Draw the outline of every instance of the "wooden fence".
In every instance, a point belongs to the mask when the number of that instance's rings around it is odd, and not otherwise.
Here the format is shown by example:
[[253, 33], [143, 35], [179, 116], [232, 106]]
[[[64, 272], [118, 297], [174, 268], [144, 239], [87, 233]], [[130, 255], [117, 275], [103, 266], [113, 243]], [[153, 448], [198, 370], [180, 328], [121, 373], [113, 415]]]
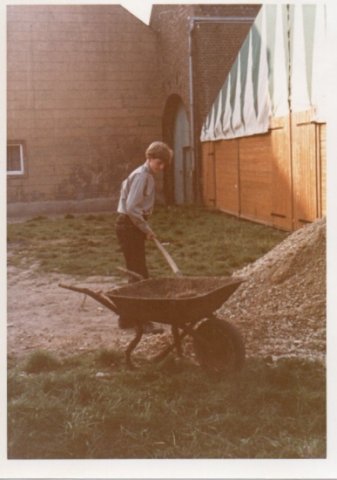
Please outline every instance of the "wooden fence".
[[325, 215], [326, 209], [326, 124], [313, 123], [310, 119], [311, 112], [301, 112], [284, 117], [272, 119], [271, 127], [268, 133], [234, 139], [202, 143], [202, 163], [203, 199], [205, 204], [237, 216], [290, 231], [294, 230]]

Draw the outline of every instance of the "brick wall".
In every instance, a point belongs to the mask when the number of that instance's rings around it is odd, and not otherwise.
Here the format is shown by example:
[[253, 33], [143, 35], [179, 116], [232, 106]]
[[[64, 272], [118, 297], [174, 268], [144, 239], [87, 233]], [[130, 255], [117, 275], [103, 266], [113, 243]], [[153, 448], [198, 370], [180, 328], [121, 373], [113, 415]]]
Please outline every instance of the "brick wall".
[[144, 160], [144, 151], [149, 142], [161, 137], [161, 94], [157, 61], [157, 41], [155, 33], [135, 17], [118, 5], [38, 6], [7, 6], [8, 44], [8, 140], [25, 141], [25, 175], [8, 177], [8, 202], [39, 201], [109, 197], [117, 193], [122, 179], [134, 166]]
[[[194, 84], [195, 114], [197, 121], [198, 134], [200, 134], [201, 127], [216, 97], [228, 74], [241, 46], [249, 31], [252, 23], [242, 23], [238, 21], [233, 23], [197, 23], [194, 30], [193, 40], [194, 50]], [[237, 17], [244, 16], [247, 10], [241, 11], [234, 8], [239, 6], [232, 5], [230, 13], [226, 10], [222, 15], [229, 15]], [[253, 18], [257, 11], [252, 8], [246, 14]]]
[[[179, 96], [182, 100], [189, 115], [190, 108], [189, 67], [189, 17], [250, 17], [254, 19], [260, 8], [258, 4], [247, 5], [243, 4], [195, 5], [153, 5], [150, 26], [158, 35], [161, 57], [162, 81], [162, 89], [164, 93], [163, 103], [174, 95]], [[196, 141], [196, 151], [197, 159], [201, 158], [199, 137], [202, 125], [232, 65], [253, 21], [249, 23], [233, 23], [229, 24], [203, 23], [195, 23], [192, 35], [193, 79], [194, 114], [194, 134]]]
[[[149, 27], [118, 5], [33, 5], [7, 6], [8, 45], [8, 140], [23, 141], [25, 146], [25, 175], [8, 176], [8, 202], [63, 200], [76, 200], [117, 195], [122, 178], [137, 164], [143, 161], [143, 152], [150, 141], [162, 137], [162, 122], [167, 99], [173, 95], [180, 96], [189, 114], [189, 16], [254, 16], [259, 9], [259, 5], [156, 5], [153, 10]], [[213, 102], [249, 29], [249, 25], [232, 25], [196, 24], [193, 34], [193, 65], [195, 117], [195, 138], [199, 138], [201, 125]]]
[[191, 5], [161, 5], [155, 4], [152, 8], [150, 27], [157, 33], [158, 43], [160, 51], [160, 67], [162, 75], [161, 82], [163, 94], [162, 105], [163, 110], [165, 103], [169, 96], [175, 94], [180, 96], [186, 108], [189, 109], [189, 82], [188, 84], [189, 72], [188, 58], [189, 50], [188, 44], [189, 30], [189, 26], [188, 17], [193, 15], [195, 6]]
[[[187, 110], [189, 109], [189, 65], [188, 61], [189, 49], [189, 17], [227, 16], [255, 17], [261, 5], [176, 5], [157, 5], [153, 5], [150, 26], [157, 33], [161, 56], [162, 84], [164, 95], [164, 102], [171, 95], [175, 94], [180, 96]], [[212, 23], [202, 24], [196, 24], [193, 34], [193, 67], [194, 87], [197, 106], [196, 113], [201, 122], [207, 114], [235, 59], [239, 49], [249, 30], [251, 24], [232, 24], [220, 25]]]
[[[235, 22], [231, 20], [230, 23], [212, 23], [196, 23], [193, 35], [194, 88], [196, 125], [199, 134], [202, 125], [224, 81], [227, 76], [240, 48], [250, 29], [252, 22], [243, 23], [239, 20]], [[203, 16], [224, 17], [228, 19], [231, 17], [255, 18], [260, 8], [260, 5], [230, 5], [200, 5], [197, 9], [197, 16]]]

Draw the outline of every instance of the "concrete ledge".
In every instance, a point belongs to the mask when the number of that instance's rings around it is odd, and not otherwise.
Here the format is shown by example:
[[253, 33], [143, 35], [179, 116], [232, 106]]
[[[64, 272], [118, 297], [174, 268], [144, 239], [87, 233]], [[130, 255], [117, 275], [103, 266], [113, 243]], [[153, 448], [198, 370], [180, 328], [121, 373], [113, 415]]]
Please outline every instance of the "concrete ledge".
[[109, 212], [114, 213], [116, 210], [117, 204], [117, 200], [112, 198], [100, 198], [96, 199], [87, 199], [78, 201], [74, 200], [60, 201], [36, 202], [31, 202], [23, 203], [25, 202], [9, 203], [7, 206], [7, 216], [8, 220], [23, 217], [29, 217], [39, 215], [49, 215], [75, 213]]

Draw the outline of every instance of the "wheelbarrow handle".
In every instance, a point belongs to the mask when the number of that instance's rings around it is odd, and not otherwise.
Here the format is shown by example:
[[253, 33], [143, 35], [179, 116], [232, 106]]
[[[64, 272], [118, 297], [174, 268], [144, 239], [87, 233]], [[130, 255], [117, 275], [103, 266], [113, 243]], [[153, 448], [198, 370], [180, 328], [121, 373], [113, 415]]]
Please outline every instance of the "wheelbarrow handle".
[[118, 271], [119, 271], [125, 274], [129, 275], [133, 277], [137, 280], [144, 280], [144, 277], [141, 275], [135, 272], [122, 267], [116, 267]]
[[172, 270], [176, 275], [181, 276], [182, 274], [171, 256], [165, 248], [159, 241], [157, 238], [153, 238], [153, 240], [160, 251], [166, 260]]
[[96, 292], [90, 289], [86, 288], [78, 287], [70, 285], [59, 283], [59, 287], [70, 290], [80, 293], [82, 293], [91, 297], [108, 308], [109, 309], [113, 311], [117, 314], [119, 314], [116, 306], [112, 301], [111, 299], [107, 298], [104, 294], [100, 292]]

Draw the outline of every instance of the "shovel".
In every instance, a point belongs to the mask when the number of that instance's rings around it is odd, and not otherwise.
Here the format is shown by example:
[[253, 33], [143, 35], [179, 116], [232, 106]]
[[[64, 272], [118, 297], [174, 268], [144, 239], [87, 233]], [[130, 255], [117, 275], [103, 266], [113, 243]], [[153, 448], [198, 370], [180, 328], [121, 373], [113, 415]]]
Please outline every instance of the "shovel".
[[169, 265], [172, 270], [177, 276], [181, 276], [183, 275], [179, 269], [171, 256], [165, 248], [159, 241], [159, 240], [155, 238], [153, 239], [157, 247], [160, 251]]

